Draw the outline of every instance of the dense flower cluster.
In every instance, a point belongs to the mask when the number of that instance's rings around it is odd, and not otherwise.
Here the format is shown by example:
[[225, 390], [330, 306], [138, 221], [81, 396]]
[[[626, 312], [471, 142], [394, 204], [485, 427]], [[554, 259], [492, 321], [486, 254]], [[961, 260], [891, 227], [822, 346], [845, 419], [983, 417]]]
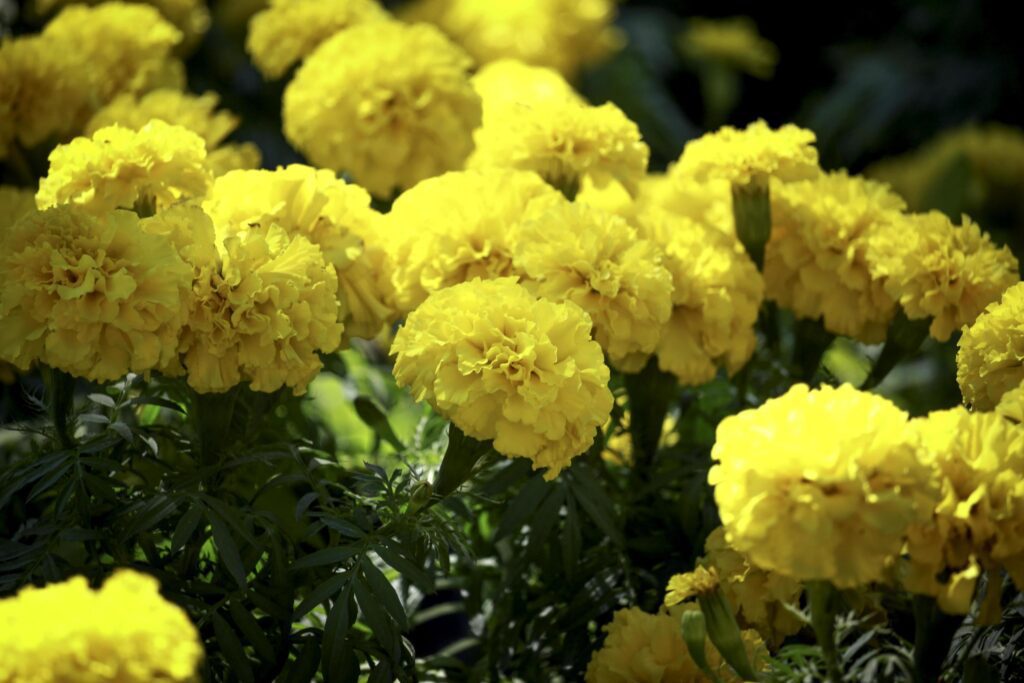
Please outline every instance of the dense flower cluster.
[[[968, 611], [981, 568], [989, 570], [993, 581], [999, 576], [998, 569], [1005, 568], [1019, 589], [1024, 584], [1024, 489], [1024, 429], [994, 413], [971, 413], [960, 407], [951, 410], [936, 412], [914, 421], [916, 430], [920, 433], [922, 454], [937, 479], [938, 501], [931, 518], [910, 528], [908, 542], [910, 568], [903, 580], [910, 591], [937, 596], [941, 607], [947, 611], [962, 614]], [[990, 582], [986, 602], [991, 601], [998, 618], [1000, 593]]]
[[867, 257], [868, 242], [876, 231], [887, 230], [905, 206], [903, 200], [881, 184], [839, 172], [804, 181], [776, 185], [771, 194], [772, 234], [767, 245], [764, 272], [768, 298], [803, 318], [822, 319], [826, 330], [872, 343], [883, 342], [896, 306], [880, 281], [872, 277]]
[[908, 415], [882, 397], [858, 391], [847, 385], [812, 390], [799, 383], [782, 396], [727, 418], [719, 424], [712, 456], [716, 463], [709, 474], [729, 544], [759, 567], [801, 580], [827, 580], [841, 587], [854, 587], [882, 579], [886, 562], [900, 552], [907, 527], [926, 518], [930, 511], [920, 483], [928, 481], [928, 465], [921, 461], [908, 426]]
[[417, 0], [404, 10], [404, 18], [434, 23], [466, 49], [477, 62], [486, 63], [507, 57], [556, 70], [572, 79], [582, 67], [601, 60], [618, 47], [621, 39], [612, 24], [615, 14], [615, 2], [611, 0], [524, 0], [497, 3], [486, 0]]
[[0, 601], [0, 633], [4, 633], [4, 643], [0, 651], [0, 680], [13, 682], [60, 683], [74, 681], [84, 683], [150, 683], [154, 681], [189, 683], [199, 680], [199, 667], [203, 654], [198, 631], [189, 620], [184, 610], [161, 597], [157, 580], [131, 570], [121, 570], [108, 579], [100, 589], [93, 590], [82, 576], [40, 588], [28, 585], [15, 596]]
[[507, 456], [529, 458], [537, 469], [546, 468], [545, 478], [553, 478], [576, 456], [588, 449], [611, 410], [613, 398], [608, 388], [609, 372], [598, 344], [591, 340], [590, 316], [572, 302], [558, 303], [536, 298], [510, 277], [493, 280], [474, 280], [434, 292], [408, 318], [395, 337], [391, 351], [395, 358], [394, 374], [400, 386], [409, 386], [417, 400], [426, 400], [470, 437], [493, 441], [495, 450]]
[[1017, 260], [1007, 247], [997, 247], [978, 225], [965, 216], [960, 226], [955, 225], [943, 214], [934, 211], [924, 214], [909, 214], [892, 221], [883, 229], [875, 231], [868, 240], [866, 255], [872, 277], [883, 280], [886, 293], [901, 305], [908, 318], [915, 319], [931, 317], [930, 335], [940, 341], [948, 340], [953, 331], [973, 322], [986, 306], [997, 300], [1004, 290], [1019, 281]]
[[979, 410], [991, 410], [999, 403], [1004, 394], [1021, 385], [1024, 380], [1024, 283], [1019, 283], [1003, 291], [1001, 300], [990, 304], [970, 327], [965, 328], [958, 344], [957, 365], [957, 378], [965, 403]]
[[[206, 0], [128, 0], [126, 1], [150, 5], [156, 8], [164, 18], [182, 32], [184, 38], [178, 48], [179, 53], [190, 53], [209, 28], [211, 21], [210, 13]], [[40, 14], [47, 15], [58, 9], [71, 4], [85, 4], [96, 5], [109, 0], [47, 0], [32, 0], [33, 9]]]
[[283, 110], [285, 136], [316, 165], [346, 172], [373, 194], [386, 198], [427, 178], [461, 167], [472, 148], [472, 131], [481, 123], [481, 101], [469, 83], [470, 57], [432, 26], [382, 21], [348, 27], [322, 43], [305, 61], [285, 90]]

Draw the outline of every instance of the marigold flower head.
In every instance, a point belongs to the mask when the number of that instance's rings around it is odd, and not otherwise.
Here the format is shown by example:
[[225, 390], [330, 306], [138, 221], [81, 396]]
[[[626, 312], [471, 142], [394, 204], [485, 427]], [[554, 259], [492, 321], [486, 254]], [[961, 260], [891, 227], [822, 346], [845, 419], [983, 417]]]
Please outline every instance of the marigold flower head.
[[26, 215], [18, 223], [0, 233], [0, 279], [5, 283], [0, 298], [0, 357], [25, 370], [36, 361], [94, 381], [115, 381], [129, 372], [145, 373], [168, 362], [176, 352], [178, 335], [187, 314], [191, 272], [168, 240], [142, 234], [136, 215], [122, 210], [98, 216], [71, 205]]
[[513, 255], [516, 228], [527, 213], [538, 206], [565, 201], [562, 197], [534, 173], [501, 169], [487, 169], [447, 173], [424, 181], [402, 194], [394, 203], [385, 220], [387, 248], [395, 265], [394, 278], [400, 310], [407, 312], [413, 310], [433, 291], [475, 278], [490, 279], [514, 274]]
[[208, 149], [216, 148], [237, 126], [239, 122], [237, 115], [225, 110], [216, 111], [220, 97], [214, 92], [195, 95], [167, 88], [155, 90], [140, 96], [132, 93], [125, 93], [118, 96], [96, 113], [85, 126], [84, 135], [91, 136], [102, 128], [115, 125], [137, 131], [154, 119], [185, 128], [200, 136], [205, 142]]
[[957, 378], [965, 403], [977, 410], [992, 410], [1006, 392], [1016, 388], [1024, 381], [1024, 283], [1018, 283], [1005, 290], [1000, 300], [990, 304], [969, 327], [965, 327], [958, 343], [957, 364]]
[[944, 611], [966, 613], [973, 595], [979, 565], [996, 570], [1001, 566], [1007, 569], [1018, 588], [1024, 586], [1024, 486], [1024, 428], [994, 413], [971, 413], [962, 407], [936, 412], [912, 422], [921, 437], [922, 457], [929, 465], [937, 482], [938, 492], [933, 514], [909, 530], [908, 544], [911, 567], [903, 583], [910, 591], [937, 596]]
[[715, 179], [699, 182], [690, 176], [679, 172], [677, 163], [664, 174], [648, 174], [641, 183], [634, 207], [634, 214], [642, 214], [648, 206], [679, 215], [730, 235], [736, 234], [731, 195], [730, 184], [727, 180]]
[[198, 667], [204, 655], [199, 634], [183, 609], [161, 597], [158, 582], [151, 577], [131, 570], [119, 570], [97, 590], [91, 589], [84, 577], [79, 576], [40, 588], [29, 586], [21, 589], [15, 596], [0, 600], [0, 632], [5, 633], [4, 646], [0, 650], [0, 680], [13, 682], [36, 681], [41, 683], [117, 681], [121, 683], [149, 683], [156, 680], [182, 683], [199, 681]]
[[260, 150], [255, 144], [248, 142], [227, 144], [208, 151], [206, 164], [212, 174], [216, 178], [234, 170], [252, 170], [259, 169], [262, 164], [262, 155]]
[[36, 207], [34, 191], [24, 188], [4, 185], [0, 185], [0, 235], [6, 229], [27, 214], [35, 212]]
[[472, 132], [481, 122], [481, 102], [468, 80], [472, 59], [431, 25], [406, 25], [393, 20], [357, 25], [335, 34], [307, 58], [285, 90], [283, 110], [285, 136], [316, 165], [346, 172], [376, 196], [390, 197], [396, 189], [406, 189], [425, 179], [462, 166], [473, 147]]
[[761, 79], [771, 79], [779, 58], [778, 49], [774, 44], [759, 35], [756, 24], [749, 17], [736, 17], [724, 19], [711, 19], [694, 17], [687, 20], [686, 30], [679, 36], [678, 44], [684, 56], [695, 61], [721, 63]]
[[1005, 418], [1017, 424], [1024, 424], [1024, 382], [1003, 394], [995, 408], [995, 412]]
[[761, 119], [740, 130], [728, 125], [687, 143], [676, 167], [677, 171], [691, 176], [700, 181], [717, 178], [727, 180], [737, 185], [745, 185], [759, 177], [774, 177], [786, 182], [811, 178], [819, 173], [817, 150], [814, 146], [815, 135], [812, 131], [789, 124], [773, 130]]
[[[179, 48], [180, 53], [190, 53], [210, 27], [210, 13], [205, 0], [128, 0], [128, 2], [150, 5], [156, 8], [164, 18], [182, 32], [183, 38]], [[33, 0], [32, 4], [36, 13], [40, 15], [49, 15], [59, 8], [72, 4], [98, 5], [109, 0], [37, 0]]]
[[776, 184], [771, 191], [772, 234], [766, 248], [764, 272], [768, 298], [793, 311], [798, 318], [822, 319], [827, 331], [872, 343], [883, 342], [896, 307], [881, 281], [872, 277], [867, 259], [868, 238], [877, 230], [884, 230], [905, 207], [904, 201], [883, 184], [853, 176], [841, 171], [804, 181]]
[[594, 323], [594, 338], [607, 353], [612, 364], [627, 372], [638, 372], [660, 341], [662, 326], [667, 322], [672, 309], [672, 276], [662, 263], [662, 253], [654, 243], [638, 237], [636, 230], [620, 217], [585, 205], [558, 202], [538, 211], [521, 225], [517, 234], [514, 261], [515, 268], [524, 275], [524, 282], [536, 295], [556, 301], [572, 301], [587, 311]]
[[[686, 604], [654, 614], [647, 613], [636, 607], [618, 610], [604, 630], [607, 634], [603, 646], [591, 656], [585, 679], [586, 683], [702, 683], [708, 679], [691, 657], [680, 628], [680, 616], [687, 611], [699, 609], [695, 604]], [[709, 666], [724, 683], [738, 683], [743, 680], [723, 661], [715, 646], [705, 646], [705, 655]], [[746, 630], [741, 632], [744, 647], [751, 658], [757, 661], [763, 657], [764, 647], [755, 631]]]
[[552, 68], [572, 79], [583, 66], [598, 62], [618, 48], [622, 40], [613, 23], [616, 11], [615, 0], [524, 0], [496, 3], [485, 0], [418, 0], [404, 10], [403, 17], [410, 20], [434, 23], [466, 49], [476, 61], [483, 64], [505, 58], [519, 59], [525, 63]]
[[479, 78], [485, 83], [480, 90], [483, 100], [483, 125], [475, 133], [476, 148], [467, 162], [469, 168], [501, 167], [535, 171], [551, 184], [572, 196], [586, 179], [600, 187], [616, 181], [633, 194], [646, 172], [650, 153], [636, 125], [616, 105], [609, 103], [595, 107], [582, 102], [578, 96], [558, 95], [547, 88], [548, 77], [534, 76], [535, 85], [525, 85], [512, 78], [509, 85], [520, 89], [488, 97], [488, 93], [502, 92], [494, 82], [506, 76], [508, 69], [483, 73]]
[[929, 334], [939, 341], [947, 341], [954, 330], [972, 323], [983, 310], [1019, 279], [1017, 260], [1007, 247], [997, 247], [978, 225], [964, 215], [961, 226], [956, 226], [942, 213], [935, 211], [924, 214], [900, 215], [884, 229], [876, 230], [869, 239], [866, 254], [872, 277], [883, 279], [886, 292], [901, 305], [909, 319], [933, 317]]
[[325, 259], [333, 265], [337, 274], [341, 321], [345, 326], [346, 337], [372, 338], [397, 317], [391, 280], [392, 265], [379, 236], [382, 216], [370, 207], [371, 197], [363, 188], [340, 180], [334, 172], [296, 164], [274, 170], [231, 171], [215, 181], [203, 205], [217, 224], [227, 230], [245, 229], [248, 224], [270, 221], [282, 227], [291, 235], [301, 235], [320, 247]]
[[544, 103], [560, 103], [568, 100], [582, 104], [587, 103], [560, 73], [550, 68], [532, 65], [515, 59], [502, 59], [483, 65], [472, 78], [472, 84], [486, 106], [496, 108], [513, 106], [523, 103], [533, 104]]
[[90, 137], [79, 137], [67, 144], [58, 146], [50, 155], [49, 174], [41, 180], [37, 200], [40, 209], [68, 203], [99, 213], [118, 208], [132, 208], [138, 200], [153, 201], [157, 207], [162, 207], [180, 199], [204, 194], [212, 177], [205, 164], [206, 150], [202, 138], [187, 129], [154, 119], [137, 131], [115, 125], [100, 129]]
[[271, 0], [270, 5], [250, 18], [246, 49], [258, 69], [269, 79], [276, 79], [285, 75], [289, 68], [311, 53], [324, 41], [345, 28], [362, 23], [388, 19], [391, 15], [375, 0]]
[[720, 583], [718, 573], [714, 566], [707, 567], [699, 565], [692, 571], [675, 575], [669, 580], [664, 601], [665, 607], [671, 607], [686, 601], [694, 599], [699, 595], [712, 593], [718, 589]]
[[611, 411], [613, 399], [608, 387], [609, 375], [600, 346], [591, 339], [591, 322], [587, 313], [571, 302], [559, 303], [536, 298], [510, 277], [491, 280], [474, 280], [434, 292], [408, 318], [395, 337], [390, 353], [395, 356], [394, 374], [399, 386], [410, 386], [416, 400], [425, 400], [466, 434], [478, 440], [492, 440], [495, 450], [509, 457], [526, 457], [533, 461], [534, 469], [547, 468], [544, 478], [552, 479], [590, 446]]
[[800, 383], [781, 396], [721, 421], [711, 456], [716, 462], [709, 474], [728, 542], [757, 566], [801, 580], [827, 580], [839, 587], [855, 587], [882, 579], [886, 562], [900, 552], [907, 526], [926, 518], [930, 511], [919, 490], [930, 476], [927, 466], [921, 462], [908, 424], [908, 416], [885, 398], [853, 389], [848, 385], [812, 390]]
[[735, 237], [682, 216], [647, 207], [635, 218], [640, 234], [658, 246], [664, 254], [664, 263], [672, 278], [672, 313], [662, 330], [656, 351], [660, 368], [675, 375], [682, 384], [697, 386], [713, 379], [719, 366], [724, 366], [730, 374], [735, 373], [749, 360], [756, 346], [755, 324], [764, 293], [764, 284], [759, 272]]

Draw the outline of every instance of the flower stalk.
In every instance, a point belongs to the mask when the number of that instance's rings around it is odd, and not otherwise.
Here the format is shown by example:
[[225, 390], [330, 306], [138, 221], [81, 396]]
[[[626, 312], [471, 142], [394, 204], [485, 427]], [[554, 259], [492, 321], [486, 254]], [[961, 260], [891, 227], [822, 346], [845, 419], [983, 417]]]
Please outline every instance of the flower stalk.
[[685, 644], [690, 655], [694, 662], [713, 683], [721, 683], [721, 679], [710, 666], [707, 660], [705, 644], [707, 638], [706, 621], [702, 611], [696, 610], [683, 612], [681, 619], [681, 628]]
[[720, 588], [715, 586], [714, 590], [698, 594], [698, 603], [706, 621], [708, 636], [724, 659], [744, 681], [758, 681], [759, 677], [752, 667], [742, 640], [740, 629], [732, 609]]
[[835, 615], [837, 594], [835, 588], [827, 581], [812, 581], [807, 583], [806, 589], [810, 605], [812, 627], [817, 641], [824, 656], [829, 683], [841, 683], [843, 678], [835, 638]]
[[771, 211], [768, 176], [756, 176], [748, 183], [742, 184], [733, 182], [732, 187], [732, 206], [737, 235], [759, 270], [763, 270], [765, 248], [771, 232]]

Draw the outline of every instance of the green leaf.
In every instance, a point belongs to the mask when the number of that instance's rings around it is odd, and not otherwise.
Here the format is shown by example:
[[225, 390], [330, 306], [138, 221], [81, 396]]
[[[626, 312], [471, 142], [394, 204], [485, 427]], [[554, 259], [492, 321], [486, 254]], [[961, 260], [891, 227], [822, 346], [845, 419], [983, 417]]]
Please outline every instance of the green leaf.
[[402, 631], [408, 630], [407, 616], [403, 605], [392, 584], [386, 577], [373, 563], [370, 559], [364, 556], [360, 563], [361, 572], [371, 590], [377, 597]]
[[595, 523], [615, 544], [620, 546], [624, 545], [624, 537], [617, 521], [613, 513], [614, 506], [596, 477], [581, 462], [580, 465], [572, 469], [569, 474], [570, 488], [573, 495]]
[[[354, 616], [351, 604], [352, 585], [350, 581], [341, 594], [336, 597], [328, 614], [323, 633], [323, 647], [321, 657], [321, 668], [325, 681], [355, 680], [358, 676], [358, 664], [353, 650], [346, 637], [350, 628]], [[356, 669], [356, 676], [352, 677], [352, 670]]]
[[428, 593], [433, 592], [434, 588], [433, 576], [402, 554], [402, 549], [401, 545], [389, 539], [384, 539], [374, 549], [383, 561], [401, 573], [404, 578], [411, 581]]
[[347, 571], [346, 572], [335, 574], [321, 583], [312, 591], [307, 596], [294, 611], [292, 618], [293, 621], [298, 621], [316, 606], [330, 598], [339, 592], [349, 581], [351, 573]]
[[155, 496], [142, 506], [140, 510], [131, 520], [124, 532], [126, 538], [131, 538], [154, 527], [175, 512], [182, 499], [173, 498], [160, 494]]
[[309, 683], [314, 680], [318, 662], [320, 658], [320, 646], [318, 640], [309, 637], [301, 647], [295, 660], [288, 662], [282, 674], [282, 683]]
[[172, 401], [160, 397], [140, 396], [131, 401], [132, 405], [150, 405], [162, 407], [182, 414], [186, 414], [185, 409], [180, 405]]
[[172, 535], [171, 542], [171, 551], [176, 552], [182, 549], [194, 534], [203, 516], [205, 509], [198, 504], [194, 504], [187, 509], [180, 519]]
[[275, 651], [263, 630], [252, 613], [237, 600], [233, 600], [228, 603], [232, 621], [238, 629], [253, 647], [258, 657], [265, 662], [273, 662], [275, 658]]
[[378, 597], [368, 583], [364, 576], [358, 575], [354, 582], [355, 597], [365, 622], [373, 633], [375, 638], [388, 653], [397, 654], [400, 648], [400, 639], [392, 619], [388, 616], [388, 612], [383, 608]]
[[321, 521], [327, 526], [350, 538], [356, 539], [363, 538], [367, 533], [354, 523], [344, 519], [328, 517], [320, 517]]
[[87, 395], [87, 398], [92, 402], [107, 408], [116, 408], [116, 403], [113, 398], [105, 394], [99, 393], [92, 393]]
[[536, 474], [527, 482], [507, 506], [502, 514], [501, 521], [493, 539], [496, 541], [519, 531], [522, 527], [536, 512], [543, 499], [550, 490], [549, 485], [540, 474]]
[[405, 447], [395, 434], [384, 412], [374, 400], [364, 396], [357, 396], [354, 401], [356, 411], [362, 421], [372, 428], [377, 435], [399, 452], [405, 451]]
[[563, 563], [566, 574], [571, 577], [575, 574], [577, 567], [582, 546], [582, 537], [578, 513], [574, 497], [568, 497], [566, 501], [567, 514], [561, 537], [561, 544]]
[[217, 613], [212, 613], [211, 618], [215, 635], [221, 652], [230, 666], [232, 674], [244, 683], [255, 683], [255, 678], [251, 664], [245, 654], [244, 649], [238, 637], [226, 620]]
[[247, 574], [237, 546], [228, 526], [222, 518], [211, 510], [206, 516], [211, 525], [214, 543], [217, 549], [220, 561], [224, 567], [241, 588], [245, 588], [247, 584]]
[[323, 549], [312, 553], [301, 558], [294, 562], [291, 567], [293, 571], [297, 571], [330, 564], [336, 565], [340, 564], [354, 555], [361, 551], [359, 546], [341, 546]]

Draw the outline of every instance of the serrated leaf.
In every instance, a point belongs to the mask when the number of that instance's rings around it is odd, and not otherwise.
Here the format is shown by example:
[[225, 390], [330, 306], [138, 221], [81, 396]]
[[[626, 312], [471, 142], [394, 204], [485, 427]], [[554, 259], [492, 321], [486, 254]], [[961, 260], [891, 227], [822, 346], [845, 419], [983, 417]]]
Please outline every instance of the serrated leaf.
[[227, 661], [231, 669], [232, 674], [244, 683], [255, 683], [255, 678], [251, 664], [245, 654], [244, 649], [237, 635], [225, 619], [215, 612], [210, 616], [220, 651]]
[[384, 539], [374, 549], [383, 561], [401, 573], [403, 577], [409, 580], [427, 592], [434, 592], [434, 579], [423, 567], [418, 566], [411, 560], [407, 558], [402, 554], [400, 545], [389, 539]]
[[296, 560], [291, 566], [293, 571], [298, 571], [314, 567], [332, 564], [337, 565], [352, 557], [361, 550], [359, 546], [342, 546], [323, 549], [312, 553]]
[[403, 632], [408, 629], [408, 621], [404, 606], [390, 581], [373, 563], [369, 558], [365, 557], [360, 562], [361, 572], [374, 595], [378, 598], [391, 617]]
[[240, 587], [244, 589], [247, 584], [247, 574], [237, 546], [228, 526], [220, 516], [212, 511], [208, 511], [207, 518], [210, 523], [213, 534], [214, 544], [217, 550], [220, 562]]
[[353, 666], [357, 666], [353, 649], [346, 638], [351, 622], [351, 608], [350, 601], [352, 586], [351, 581], [335, 599], [328, 614], [324, 627], [321, 666], [325, 681], [334, 681], [349, 680]]
[[363, 575], [358, 575], [354, 581], [353, 586], [356, 599], [364, 621], [373, 633], [375, 638], [387, 652], [392, 653], [397, 652], [400, 646], [399, 637], [393, 621], [381, 604], [378, 598]]

